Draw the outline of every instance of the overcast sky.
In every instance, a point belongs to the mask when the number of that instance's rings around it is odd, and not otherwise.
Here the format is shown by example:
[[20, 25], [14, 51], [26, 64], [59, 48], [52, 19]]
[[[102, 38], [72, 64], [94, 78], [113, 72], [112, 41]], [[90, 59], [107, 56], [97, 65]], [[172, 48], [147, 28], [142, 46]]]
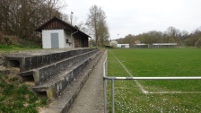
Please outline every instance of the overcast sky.
[[196, 29], [201, 27], [201, 0], [65, 0], [67, 7], [61, 11], [69, 15], [70, 15], [71, 11], [74, 12], [74, 16], [77, 18], [75, 23], [86, 22], [90, 7], [94, 5], [100, 6], [107, 16], [106, 20], [109, 27], [110, 39], [114, 39], [124, 37], [129, 34], [137, 35], [143, 33], [154, 30], [161, 31], [165, 31], [168, 27], [172, 26], [180, 30], [185, 30], [190, 33]]

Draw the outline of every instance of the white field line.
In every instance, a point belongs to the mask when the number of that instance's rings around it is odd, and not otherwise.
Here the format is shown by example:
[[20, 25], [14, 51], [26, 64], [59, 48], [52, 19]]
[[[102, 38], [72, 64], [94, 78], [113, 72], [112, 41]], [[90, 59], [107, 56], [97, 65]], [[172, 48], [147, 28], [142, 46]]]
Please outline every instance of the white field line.
[[[185, 91], [167, 91], [155, 92], [151, 92], [149, 91], [145, 94], [201, 94], [201, 92], [197, 91], [191, 91], [193, 92]], [[131, 90], [131, 88], [123, 87], [115, 87], [115, 89], [126, 90]]]
[[[110, 50], [111, 53], [121, 65], [129, 75], [129, 76], [133, 77], [133, 76], [124, 65], [125, 64], [121, 64], [123, 63], [115, 56], [117, 55], [114, 55]], [[143, 94], [147, 94], [149, 92], [144, 89], [144, 88], [138, 81], [134, 80], [137, 85], [140, 89]]]
[[159, 92], [147, 92], [150, 94], [201, 94], [201, 92], [197, 91], [191, 91], [193, 92], [187, 91], [161, 91]]
[[[134, 80], [136, 84], [140, 89], [143, 94], [201, 94], [201, 92], [199, 91], [165, 91], [153, 92], [145, 90], [143, 86], [136, 80]], [[110, 52], [116, 59], [121, 65], [129, 75], [129, 76], [133, 77], [133, 76], [124, 65], [116, 56], [117, 55], [113, 54], [110, 50]]]

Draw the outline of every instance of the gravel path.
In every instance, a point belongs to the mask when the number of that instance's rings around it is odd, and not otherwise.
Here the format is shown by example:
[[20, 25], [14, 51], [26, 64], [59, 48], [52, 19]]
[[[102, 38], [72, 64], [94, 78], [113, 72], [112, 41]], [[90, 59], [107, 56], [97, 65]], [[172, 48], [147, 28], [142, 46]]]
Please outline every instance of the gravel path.
[[71, 108], [69, 112], [72, 113], [102, 113], [104, 112], [103, 97], [103, 77], [102, 79], [103, 73], [103, 63], [106, 57], [106, 52], [104, 52], [102, 56], [92, 72], [90, 76], [83, 87], [74, 103]]

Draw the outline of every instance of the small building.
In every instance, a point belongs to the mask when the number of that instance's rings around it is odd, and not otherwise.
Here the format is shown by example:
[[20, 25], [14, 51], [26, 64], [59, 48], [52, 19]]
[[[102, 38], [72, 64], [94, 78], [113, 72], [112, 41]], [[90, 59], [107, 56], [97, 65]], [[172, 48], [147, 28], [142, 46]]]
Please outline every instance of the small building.
[[117, 44], [117, 48], [129, 48], [129, 44]]
[[35, 30], [42, 33], [42, 48], [75, 48], [84, 47], [88, 47], [88, 38], [91, 36], [89, 36], [83, 32], [79, 30], [75, 25], [75, 27], [60, 19], [56, 17], [53, 17], [53, 18], [46, 22]]

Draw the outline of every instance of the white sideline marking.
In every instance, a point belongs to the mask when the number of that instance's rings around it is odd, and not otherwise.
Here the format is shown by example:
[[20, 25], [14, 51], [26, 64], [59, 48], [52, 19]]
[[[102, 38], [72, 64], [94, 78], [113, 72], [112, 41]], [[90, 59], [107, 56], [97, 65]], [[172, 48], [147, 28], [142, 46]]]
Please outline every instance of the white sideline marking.
[[[140, 89], [143, 94], [201, 94], [201, 92], [199, 91], [191, 91], [193, 92], [187, 91], [166, 91], [152, 92], [145, 90], [143, 86], [136, 80], [134, 80], [136, 84]], [[123, 64], [116, 56], [117, 55], [113, 54], [110, 50], [110, 52], [116, 59], [121, 65], [129, 75], [129, 76], [133, 77], [133, 76]]]
[[[110, 50], [110, 52], [116, 59], [121, 65], [129, 75], [129, 76], [133, 77], [133, 76], [128, 70], [116, 56], [117, 55], [114, 55]], [[138, 81], [134, 80], [137, 85], [140, 89], [143, 94], [148, 94], [148, 90], [147, 92], [144, 88]]]
[[[189, 91], [163, 91], [159, 92], [148, 92], [145, 94], [201, 94], [201, 92], [197, 91], [187, 92]], [[128, 90], [132, 89], [131, 88], [123, 87], [115, 87], [115, 89]]]
[[163, 91], [159, 92], [149, 92], [149, 94], [201, 94], [201, 92], [197, 91], [187, 92], [189, 91]]

